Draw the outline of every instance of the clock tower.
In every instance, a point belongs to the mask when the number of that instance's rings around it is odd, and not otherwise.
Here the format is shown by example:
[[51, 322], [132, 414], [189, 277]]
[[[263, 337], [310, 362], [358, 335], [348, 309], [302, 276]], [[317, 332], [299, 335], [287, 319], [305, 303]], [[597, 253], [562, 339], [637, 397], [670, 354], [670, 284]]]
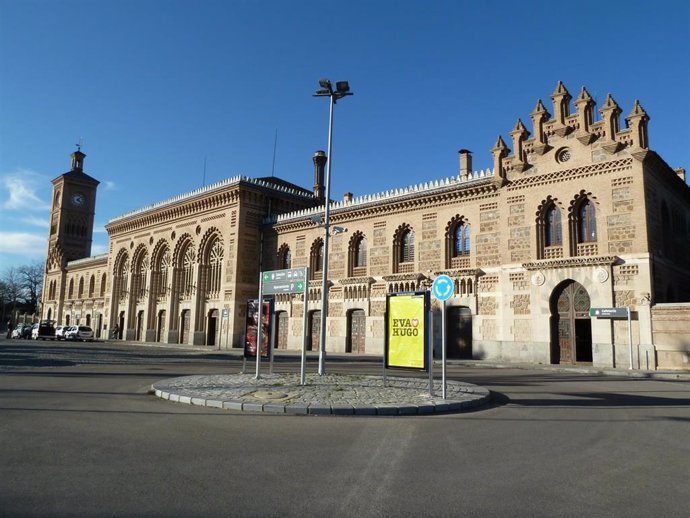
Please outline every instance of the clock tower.
[[96, 191], [99, 181], [84, 173], [83, 166], [86, 155], [79, 149], [71, 154], [72, 160], [71, 170], [59, 176], [52, 181], [53, 187], [49, 236], [47, 270], [63, 268], [68, 261], [89, 257], [91, 253], [92, 237], [95, 211]]

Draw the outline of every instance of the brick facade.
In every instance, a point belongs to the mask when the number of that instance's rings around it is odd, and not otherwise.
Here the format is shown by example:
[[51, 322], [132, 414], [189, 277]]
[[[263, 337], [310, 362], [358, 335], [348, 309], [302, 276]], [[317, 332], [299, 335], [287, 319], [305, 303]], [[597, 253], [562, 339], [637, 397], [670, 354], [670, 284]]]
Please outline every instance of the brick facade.
[[[652, 368], [687, 368], [690, 340], [676, 337], [667, 347], [667, 335], [654, 326], [657, 305], [690, 301], [690, 192], [682, 170], [674, 171], [648, 146], [646, 113], [637, 101], [620, 129], [621, 110], [610, 95], [599, 110], [602, 119], [594, 121], [595, 103], [584, 87], [574, 101], [562, 82], [551, 95], [553, 116], [540, 100], [530, 114], [532, 133], [520, 119], [510, 133], [511, 152], [501, 136], [491, 150], [494, 168], [473, 172], [471, 155], [463, 149], [458, 174], [433, 182], [352, 198], [331, 204], [331, 224], [348, 228], [330, 239], [327, 341], [329, 351], [352, 351], [351, 317], [364, 314], [363, 339], [366, 353], [382, 354], [386, 293], [427, 289], [434, 277], [445, 272], [455, 280], [456, 293], [447, 304], [472, 315], [468, 328], [449, 338], [467, 337], [462, 354], [480, 358], [547, 363], [590, 363], [603, 366], [628, 366], [628, 323], [586, 317], [588, 307], [631, 307], [635, 363], [645, 367], [652, 352]], [[42, 311], [63, 323], [68, 316], [102, 323], [99, 334], [117, 323], [126, 339], [211, 345], [222, 348], [241, 347], [246, 299], [257, 296], [259, 271], [291, 267], [312, 267], [307, 310], [311, 316], [321, 308], [321, 286], [318, 256], [324, 231], [315, 221], [323, 212], [323, 151], [314, 156], [315, 182], [313, 192], [275, 179], [235, 178], [116, 218], [107, 225], [110, 241], [108, 255], [69, 262], [57, 253], [61, 236], [52, 236]], [[304, 301], [297, 294], [276, 297], [276, 310], [288, 326], [284, 347], [297, 350], [302, 345]], [[88, 297], [68, 288], [83, 281], [94, 286]], [[687, 319], [687, 311], [674, 314]]]

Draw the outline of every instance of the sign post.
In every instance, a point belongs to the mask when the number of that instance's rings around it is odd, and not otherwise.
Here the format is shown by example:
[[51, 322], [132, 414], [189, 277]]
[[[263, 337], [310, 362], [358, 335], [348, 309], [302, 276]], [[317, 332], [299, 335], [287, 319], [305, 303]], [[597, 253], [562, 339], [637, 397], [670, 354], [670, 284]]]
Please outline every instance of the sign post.
[[304, 293], [304, 321], [301, 366], [301, 385], [305, 384], [306, 343], [307, 329], [307, 315], [308, 289], [306, 288], [308, 276], [308, 268], [287, 269], [263, 272], [260, 279], [260, 292], [267, 294], [281, 294]]
[[625, 308], [590, 308], [589, 313], [590, 317], [605, 319], [620, 319], [627, 318], [628, 324], [629, 354], [629, 370], [633, 370], [633, 354], [631, 312], [630, 306]]
[[434, 281], [432, 285], [432, 295], [442, 303], [441, 307], [442, 315], [442, 335], [441, 339], [442, 347], [442, 398], [446, 400], [446, 302], [452, 295], [454, 291], [454, 284], [451, 278], [447, 275], [439, 275]]

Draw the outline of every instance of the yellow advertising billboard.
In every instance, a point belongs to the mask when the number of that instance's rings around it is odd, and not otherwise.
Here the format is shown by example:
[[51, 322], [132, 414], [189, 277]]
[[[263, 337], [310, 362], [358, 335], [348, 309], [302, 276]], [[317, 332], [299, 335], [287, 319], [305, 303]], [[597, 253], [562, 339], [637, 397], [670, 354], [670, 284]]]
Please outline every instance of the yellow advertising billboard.
[[406, 368], [423, 370], [427, 370], [428, 362], [427, 335], [428, 331], [427, 318], [429, 303], [428, 305], [428, 292], [408, 294], [391, 294], [387, 296], [386, 345], [386, 367]]

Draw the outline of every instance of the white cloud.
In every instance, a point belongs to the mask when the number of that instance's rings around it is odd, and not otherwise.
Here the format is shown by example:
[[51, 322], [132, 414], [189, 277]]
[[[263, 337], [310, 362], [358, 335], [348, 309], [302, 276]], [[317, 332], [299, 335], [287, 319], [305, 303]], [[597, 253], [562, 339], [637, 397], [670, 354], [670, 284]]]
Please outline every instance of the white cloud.
[[104, 225], [100, 224], [95, 224], [93, 228], [93, 233], [96, 234], [103, 234], [107, 233], [107, 232]]
[[1, 209], [16, 210], [39, 210], [44, 211], [50, 208], [50, 204], [41, 199], [36, 192], [46, 188], [46, 179], [41, 175], [30, 170], [20, 169], [8, 174], [0, 176], [0, 196], [3, 200], [0, 204]]
[[47, 248], [47, 243], [46, 238], [42, 233], [41, 235], [25, 232], [10, 232], [0, 231], [0, 253], [9, 254], [29, 258], [35, 258], [45, 256]]
[[112, 191], [117, 190], [117, 187], [114, 181], [105, 181], [103, 183], [103, 187], [105, 191]]
[[50, 221], [48, 218], [32, 217], [25, 217], [18, 220], [29, 225], [43, 228], [48, 229], [49, 227]]

